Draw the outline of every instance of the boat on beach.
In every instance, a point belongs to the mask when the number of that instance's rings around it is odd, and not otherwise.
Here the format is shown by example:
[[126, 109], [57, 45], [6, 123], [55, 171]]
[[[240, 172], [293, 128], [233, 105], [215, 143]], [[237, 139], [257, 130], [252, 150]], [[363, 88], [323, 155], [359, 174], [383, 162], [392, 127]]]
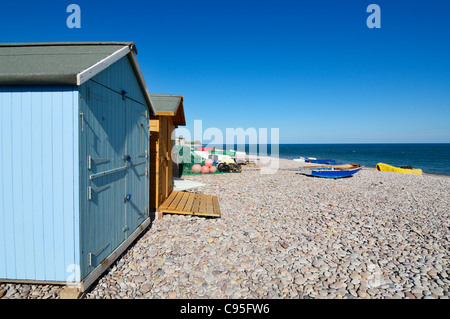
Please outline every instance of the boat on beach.
[[342, 165], [334, 165], [312, 166], [305, 166], [300, 168], [300, 172], [305, 175], [317, 177], [328, 178], [341, 178], [348, 177], [352, 176], [361, 170], [362, 166], [358, 164], [344, 164]]
[[311, 157], [307, 158], [301, 157], [298, 159], [294, 159], [294, 161], [302, 163], [320, 164], [327, 165], [335, 165], [337, 164], [336, 160], [328, 159], [319, 159]]
[[378, 163], [375, 170], [380, 171], [394, 172], [406, 174], [422, 175], [422, 173], [423, 173], [421, 169], [415, 169], [411, 167], [396, 167], [386, 164], [382, 163]]

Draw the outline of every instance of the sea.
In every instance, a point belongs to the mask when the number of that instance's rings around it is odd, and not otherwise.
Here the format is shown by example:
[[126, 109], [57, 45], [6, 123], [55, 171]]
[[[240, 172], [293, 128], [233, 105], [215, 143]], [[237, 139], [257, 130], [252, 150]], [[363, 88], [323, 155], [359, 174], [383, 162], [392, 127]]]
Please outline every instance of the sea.
[[[406, 166], [410, 166], [414, 168], [420, 168], [424, 173], [450, 176], [450, 143], [439, 143], [435, 144], [278, 144], [279, 158], [290, 159], [294, 159], [302, 157], [313, 157], [319, 159], [332, 159], [340, 163], [360, 164], [367, 167], [371, 167], [375, 168], [378, 163], [383, 163], [397, 167]], [[271, 145], [263, 146], [251, 144], [241, 145], [226, 145], [216, 146], [216, 149], [245, 151], [248, 154], [273, 156]], [[276, 146], [273, 151], [276, 153]]]

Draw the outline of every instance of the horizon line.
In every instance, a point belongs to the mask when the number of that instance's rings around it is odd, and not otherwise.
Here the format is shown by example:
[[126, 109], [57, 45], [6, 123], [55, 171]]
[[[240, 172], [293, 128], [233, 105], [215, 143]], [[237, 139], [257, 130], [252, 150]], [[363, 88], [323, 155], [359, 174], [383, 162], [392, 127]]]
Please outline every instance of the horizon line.
[[[392, 145], [399, 144], [450, 144], [450, 142], [330, 142], [308, 143], [304, 142], [302, 143], [276, 143], [279, 145], [334, 145], [338, 145], [359, 144], [394, 144]], [[260, 143], [255, 144], [253, 143], [238, 144], [238, 143], [231, 144], [225, 143], [221, 144], [209, 143], [202, 143], [202, 145], [260, 145]], [[186, 143], [190, 143], [194, 141], [186, 141]], [[267, 143], [267, 145], [271, 144], [273, 143]]]

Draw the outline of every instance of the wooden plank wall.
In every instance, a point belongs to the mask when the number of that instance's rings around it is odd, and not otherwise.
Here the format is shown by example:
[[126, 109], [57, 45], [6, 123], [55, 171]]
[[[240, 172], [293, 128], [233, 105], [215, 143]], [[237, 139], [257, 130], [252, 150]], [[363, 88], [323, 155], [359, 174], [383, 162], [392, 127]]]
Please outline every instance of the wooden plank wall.
[[150, 172], [149, 176], [150, 180], [150, 208], [158, 208], [158, 199], [157, 195], [159, 192], [159, 178], [158, 180], [159, 172], [159, 119], [150, 119], [150, 130], [151, 134], [150, 139]]
[[24, 86], [10, 87], [2, 86], [0, 90], [0, 155], [0, 193], [2, 197], [0, 201], [0, 278], [11, 280], [32, 280], [65, 281], [67, 277], [67, 265], [78, 265], [80, 257], [79, 242], [79, 177], [78, 173], [79, 151], [78, 129], [81, 125], [78, 106], [79, 101], [78, 88], [59, 86]]
[[151, 157], [150, 166], [150, 208], [158, 208], [160, 204], [164, 202], [169, 196], [173, 190], [173, 162], [171, 156], [173, 146], [173, 142], [171, 138], [174, 127], [173, 124], [173, 117], [165, 116], [158, 116], [150, 120], [150, 131], [151, 129], [150, 146]]

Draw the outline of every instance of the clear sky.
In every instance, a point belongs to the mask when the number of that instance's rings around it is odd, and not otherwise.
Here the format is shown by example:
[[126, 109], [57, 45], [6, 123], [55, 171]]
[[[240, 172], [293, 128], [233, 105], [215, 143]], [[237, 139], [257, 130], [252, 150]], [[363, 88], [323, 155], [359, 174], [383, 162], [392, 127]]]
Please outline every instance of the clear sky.
[[[203, 120], [203, 128], [216, 127], [225, 132], [225, 128], [279, 128], [280, 143], [450, 142], [450, 1], [446, 0], [369, 0], [319, 0], [271, 1], [197, 0], [163, 1], [46, 0], [40, 1], [0, 1], [0, 42], [105, 41], [134, 41], [138, 49], [138, 60], [151, 93], [184, 94], [187, 126], [193, 133], [193, 120]], [[69, 29], [66, 24], [68, 5], [73, 3], [81, 6], [81, 29]], [[366, 24], [368, 4], [379, 4], [381, 11], [381, 29], [369, 29]]]

